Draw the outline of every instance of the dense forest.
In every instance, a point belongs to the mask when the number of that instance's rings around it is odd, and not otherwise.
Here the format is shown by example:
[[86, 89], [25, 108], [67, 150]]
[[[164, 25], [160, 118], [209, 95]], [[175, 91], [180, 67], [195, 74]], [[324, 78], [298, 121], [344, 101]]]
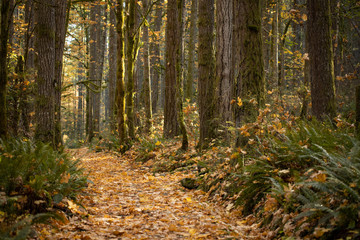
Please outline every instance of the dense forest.
[[[195, 239], [241, 239], [247, 236], [239, 227], [251, 226], [246, 233], [258, 239], [360, 239], [360, 1], [356, 0], [1, 0], [0, 34], [0, 239], [110, 239], [121, 236], [130, 239], [184, 238]], [[89, 200], [101, 185], [107, 193], [115, 191], [114, 182], [121, 181], [109, 174], [116, 171], [124, 172], [120, 177], [137, 174], [133, 181], [139, 181], [145, 176], [159, 186], [169, 179], [184, 191], [183, 202], [194, 204], [188, 194], [200, 195], [234, 218], [226, 234], [188, 227], [188, 235], [174, 234], [182, 228], [171, 220], [164, 235], [136, 235], [133, 229], [126, 232], [113, 229], [109, 235], [89, 235], [54, 235], [51, 228], [76, 224], [85, 217], [90, 221], [91, 207], [95, 200]], [[147, 199], [134, 189], [131, 193], [140, 196], [139, 205]], [[131, 164], [136, 164], [138, 170], [126, 172]], [[123, 219], [137, 214], [133, 210]]]

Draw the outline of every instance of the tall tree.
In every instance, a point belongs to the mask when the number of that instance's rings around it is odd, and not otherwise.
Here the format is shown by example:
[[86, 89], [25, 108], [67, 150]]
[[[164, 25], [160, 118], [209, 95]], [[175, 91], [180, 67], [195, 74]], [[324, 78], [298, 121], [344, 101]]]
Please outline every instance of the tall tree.
[[117, 46], [117, 62], [116, 97], [115, 95], [116, 102], [115, 104], [117, 116], [117, 123], [118, 127], [119, 139], [123, 146], [127, 135], [126, 131], [125, 116], [125, 84], [124, 77], [125, 79], [124, 68], [124, 54], [125, 56], [124, 49], [124, 42], [125, 38], [124, 33], [124, 17], [123, 0], [117, 0], [116, 17]]
[[102, 82], [104, 70], [104, 59], [106, 46], [107, 30], [107, 18], [106, 9], [107, 5], [102, 5], [98, 3], [96, 6], [96, 31], [95, 29], [96, 37], [96, 53], [95, 57], [96, 61], [96, 77], [94, 83], [95, 83], [96, 91], [94, 91], [93, 113], [94, 121], [94, 130], [95, 136], [99, 137], [100, 131], [100, 122], [101, 100]]
[[55, 20], [55, 0], [39, 0], [35, 2], [35, 23], [36, 27], [35, 32], [35, 40], [36, 64], [37, 74], [36, 81], [37, 85], [36, 108], [35, 117], [36, 121], [35, 138], [36, 140], [54, 144], [55, 104], [55, 56], [55, 31], [56, 27]]
[[9, 34], [9, 29], [10, 9], [10, 1], [6, 0], [1, 0], [1, 8], [0, 43], [0, 138], [6, 137], [7, 133], [7, 124], [6, 101], [6, 86], [8, 81], [7, 62], [7, 57], [8, 51], [7, 46]]
[[195, 53], [197, 25], [198, 0], [191, 0], [191, 5], [190, 26], [190, 32], [188, 48], [188, 62], [185, 89], [185, 98], [190, 100], [191, 102], [193, 99], [193, 87], [195, 75], [195, 67], [196, 69], [195, 60]]
[[65, 39], [67, 28], [67, 10], [70, 11], [71, 0], [56, 0], [56, 4], [55, 13], [56, 17], [55, 22], [56, 29], [55, 34], [55, 140], [55, 146], [59, 146], [62, 144], [61, 127], [61, 96], [62, 82], [63, 60], [63, 55], [64, 51]]
[[135, 138], [134, 111], [134, 73], [135, 63], [137, 58], [139, 38], [139, 29], [137, 29], [135, 24], [136, 18], [136, 12], [137, 0], [127, 0], [127, 4], [128, 14], [126, 19], [127, 45], [126, 53], [127, 65], [126, 70], [127, 74], [126, 97], [126, 108], [128, 131], [129, 137], [133, 139]]
[[180, 129], [179, 128], [177, 112], [176, 105], [176, 75], [177, 77], [176, 68], [176, 45], [178, 44], [177, 25], [178, 18], [177, 17], [178, 12], [177, 7], [177, 0], [169, 0], [167, 4], [167, 12], [166, 35], [166, 49], [165, 60], [166, 64], [165, 69], [165, 95], [164, 118], [164, 132], [163, 134], [165, 138], [172, 138], [179, 134]]
[[94, 112], [95, 94], [94, 89], [97, 90], [96, 86], [97, 68], [97, 24], [96, 19], [97, 21], [97, 11], [99, 8], [93, 3], [90, 8], [90, 27], [89, 31], [90, 36], [89, 41], [89, 52], [90, 56], [89, 69], [89, 86], [87, 89], [87, 96], [88, 100], [87, 105], [88, 109], [87, 120], [87, 128], [88, 126], [87, 133], [88, 135], [87, 138], [90, 143], [96, 133], [94, 133], [95, 129], [94, 120], [95, 116]]
[[[265, 86], [264, 79], [264, 69], [262, 43], [261, 30], [261, 7], [260, 0], [235, 0], [234, 3], [234, 58], [234, 71], [236, 90], [235, 95], [240, 101], [236, 104], [235, 113], [235, 122], [237, 127], [240, 127], [242, 124], [255, 121], [259, 109], [264, 103]], [[237, 140], [237, 145], [245, 144], [240, 136]]]
[[199, 71], [198, 94], [200, 121], [200, 130], [199, 147], [205, 147], [215, 136], [215, 121], [214, 119], [216, 111], [215, 98], [215, 74], [214, 57], [213, 52], [214, 46], [214, 0], [199, 0], [199, 8], [198, 13], [199, 23], [199, 51], [198, 55], [199, 61]]
[[184, 18], [185, 0], [177, 0], [177, 30], [176, 28], [177, 33], [176, 35], [178, 36], [175, 43], [176, 47], [176, 86], [176, 99], [177, 119], [179, 124], [180, 130], [182, 137], [182, 143], [181, 150], [188, 150], [188, 139], [186, 127], [184, 119], [183, 108], [183, 69], [184, 51], [183, 44]]
[[159, 87], [161, 78], [161, 74], [162, 70], [160, 61], [161, 53], [160, 49], [161, 35], [162, 18], [163, 12], [163, 0], [158, 0], [157, 3], [155, 12], [154, 29], [154, 34], [152, 34], [152, 42], [150, 46], [151, 48], [151, 62], [152, 96], [152, 109], [153, 113], [156, 113], [157, 111], [159, 96], [159, 91], [160, 91]]
[[232, 39], [233, 33], [232, 29], [233, 19], [233, 8], [232, 1], [224, 0], [217, 0], [216, 5], [216, 68], [217, 96], [219, 98], [218, 103], [219, 116], [220, 120], [222, 126], [226, 127], [229, 124], [227, 123], [232, 121], [232, 112], [230, 103], [233, 96], [233, 78], [231, 74], [232, 70], [231, 66], [232, 62]]
[[[146, 117], [145, 123], [145, 127], [144, 129], [147, 134], [151, 133], [152, 125], [152, 111], [151, 90], [150, 68], [150, 64], [149, 49], [150, 51], [149, 42], [149, 30], [147, 20], [145, 20], [146, 22], [144, 25], [143, 29], [144, 49], [143, 59], [144, 69], [144, 77], [143, 81], [144, 97], [145, 117]], [[147, 17], [149, 9], [149, 0], [143, 0], [144, 19], [148, 19]]]
[[312, 114], [319, 119], [324, 119], [325, 116], [329, 116], [330, 118], [335, 117], [336, 113], [335, 96], [335, 86], [334, 67], [332, 46], [331, 33], [331, 23], [330, 0], [308, 0], [307, 3], [308, 15], [309, 15], [307, 28], [308, 40], [308, 46], [310, 62], [310, 80], [311, 88], [312, 110]]
[[110, 16], [109, 39], [109, 78], [108, 82], [109, 96], [109, 116], [110, 128], [112, 132], [115, 132], [116, 127], [114, 115], [115, 113], [115, 88], [116, 84], [117, 60], [117, 39], [116, 24], [117, 20], [116, 19], [116, 15], [115, 2], [111, 1], [112, 5], [110, 9]]

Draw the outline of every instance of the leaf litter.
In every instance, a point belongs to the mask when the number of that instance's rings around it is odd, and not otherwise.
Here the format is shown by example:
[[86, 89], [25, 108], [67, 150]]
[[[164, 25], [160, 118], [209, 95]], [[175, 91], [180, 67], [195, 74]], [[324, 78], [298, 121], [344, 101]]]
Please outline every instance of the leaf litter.
[[63, 217], [67, 219], [64, 223], [56, 222], [52, 224], [56, 227], [41, 226], [39, 230], [38, 239], [59, 239], [63, 240], [78, 239], [83, 240], [100, 239], [261, 239], [261, 235], [254, 231], [257, 225], [252, 225], [218, 205], [207, 201], [205, 193], [200, 190], [191, 191], [183, 188], [179, 183], [181, 179], [194, 176], [190, 173], [179, 172], [171, 173], [152, 173], [147, 165], [134, 161], [136, 153], [130, 150], [124, 155], [120, 156], [110, 152], [100, 152], [96, 153], [83, 148], [72, 152], [74, 156], [81, 159], [83, 166], [88, 169], [90, 182], [88, 187], [81, 196], [79, 203], [67, 200], [68, 209], [72, 212]]

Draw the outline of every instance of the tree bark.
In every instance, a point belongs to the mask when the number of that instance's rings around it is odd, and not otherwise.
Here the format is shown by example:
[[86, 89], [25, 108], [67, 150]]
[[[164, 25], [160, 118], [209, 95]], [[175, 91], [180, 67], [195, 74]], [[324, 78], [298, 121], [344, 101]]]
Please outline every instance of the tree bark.
[[193, 100], [193, 86], [195, 78], [195, 70], [196, 66], [195, 61], [195, 55], [196, 36], [197, 22], [198, 0], [192, 0], [191, 8], [190, 25], [190, 32], [188, 48], [188, 66], [187, 71], [186, 82], [185, 87], [186, 85], [185, 94], [185, 98], [190, 100], [191, 103]]
[[[116, 128], [115, 109], [115, 91], [117, 75], [116, 76], [117, 68], [117, 38], [116, 23], [117, 25], [115, 3], [116, 2], [112, 1], [113, 6], [110, 9], [110, 16], [109, 39], [109, 81], [108, 85], [109, 93], [109, 114], [110, 130], [114, 133]], [[121, 31], [123, 31], [122, 27], [121, 26]], [[121, 0], [120, 3], [122, 2]]]
[[206, 147], [211, 140], [215, 137], [215, 131], [216, 127], [215, 118], [216, 109], [215, 100], [215, 78], [214, 69], [215, 71], [213, 50], [214, 38], [213, 34], [214, 28], [214, 0], [199, 0], [199, 10], [198, 14], [199, 22], [199, 51], [198, 55], [199, 59], [199, 70], [198, 93], [200, 124], [200, 132], [199, 147]]
[[184, 120], [183, 109], [183, 66], [182, 67], [183, 61], [184, 52], [183, 43], [183, 35], [184, 25], [183, 20], [185, 4], [185, 0], [177, 0], [177, 33], [176, 52], [176, 104], [179, 127], [180, 127], [180, 132], [182, 136], [182, 144], [181, 149], [185, 151], [188, 149], [188, 139], [185, 122]]
[[232, 1], [224, 0], [217, 0], [216, 5], [216, 75], [217, 94], [218, 100], [218, 106], [220, 122], [221, 125], [226, 128], [229, 126], [229, 122], [233, 121], [232, 113], [231, 100], [233, 97], [234, 92], [233, 91], [234, 87], [233, 76], [231, 75], [232, 53], [232, 40], [233, 34], [232, 30], [233, 18], [233, 8]]
[[[145, 118], [146, 117], [144, 130], [146, 134], [150, 134], [152, 130], [152, 111], [151, 90], [150, 68], [149, 45], [149, 30], [147, 24], [144, 24], [143, 30], [144, 48], [143, 60], [144, 68], [144, 78], [143, 82], [144, 96]], [[143, 0], [143, 7], [144, 17], [146, 17], [149, 6], [149, 1], [147, 0]]]
[[8, 80], [7, 59], [8, 51], [7, 46], [9, 34], [9, 29], [10, 7], [10, 2], [7, 0], [1, 0], [1, 13], [0, 46], [0, 138], [5, 138], [7, 135], [7, 123], [6, 100], [6, 88]]
[[154, 34], [152, 35], [151, 52], [152, 53], [151, 62], [152, 96], [152, 112], [156, 114], [158, 106], [159, 98], [159, 89], [161, 74], [162, 70], [160, 61], [161, 53], [160, 49], [161, 33], [162, 20], [163, 6], [163, 0], [159, 0], [161, 1], [158, 1], [155, 13], [154, 30]]
[[139, 37], [135, 24], [137, 0], [128, 0], [127, 5], [128, 3], [128, 15], [126, 19], [127, 41], [127, 48], [126, 52], [127, 64], [127, 74], [126, 97], [126, 108], [128, 131], [129, 136], [131, 139], [135, 139], [134, 111], [134, 73], [135, 63], [137, 58]]
[[116, 24], [117, 38], [117, 70], [116, 93], [116, 106], [118, 130], [119, 135], [119, 139], [123, 146], [125, 146], [124, 144], [127, 136], [125, 120], [126, 120], [125, 109], [125, 84], [124, 77], [125, 79], [124, 70], [124, 45], [125, 47], [124, 40], [125, 39], [124, 32], [124, 16], [123, 1], [121, 0], [117, 0], [117, 7], [116, 18], [117, 22]]
[[310, 76], [312, 105], [312, 114], [320, 120], [324, 120], [325, 116], [332, 118], [336, 116], [335, 91], [335, 86], [334, 67], [331, 36], [331, 31], [330, 0], [308, 0], [307, 5], [309, 15], [307, 32], [309, 39]]
[[[236, 62], [234, 62], [235, 73], [236, 97], [241, 100], [242, 104], [238, 103], [235, 108], [235, 117], [236, 127], [241, 127], [242, 124], [255, 121], [260, 107], [264, 104], [265, 87], [264, 76], [264, 69], [261, 32], [261, 7], [260, 0], [235, 0], [234, 5], [234, 44], [235, 49], [234, 51]], [[245, 144], [244, 139], [239, 136], [236, 143], [237, 146]]]
[[178, 27], [177, 24], [178, 19], [177, 18], [177, 0], [168, 0], [167, 9], [166, 39], [166, 52], [165, 59], [166, 63], [165, 70], [165, 95], [164, 118], [164, 132], [163, 134], [165, 138], [172, 138], [179, 134], [180, 129], [179, 128], [177, 112], [176, 105], [176, 80], [177, 76], [176, 69], [176, 43], [178, 39], [177, 32]]
[[55, 35], [55, 72], [55, 146], [59, 148], [62, 144], [61, 127], [61, 97], [62, 81], [63, 59], [66, 32], [67, 30], [67, 26], [66, 21], [67, 11], [70, 11], [70, 2], [67, 0], [56, 0], [56, 7], [55, 11], [56, 19], [55, 17], [56, 28]]
[[36, 26], [35, 35], [35, 46], [36, 58], [35, 62], [37, 71], [36, 81], [37, 85], [36, 108], [35, 115], [36, 123], [35, 136], [35, 140], [43, 142], [50, 143], [55, 147], [54, 141], [55, 131], [54, 133], [55, 119], [55, 51], [55, 31], [56, 27], [55, 22], [55, 0], [39, 0], [35, 2], [35, 22]]

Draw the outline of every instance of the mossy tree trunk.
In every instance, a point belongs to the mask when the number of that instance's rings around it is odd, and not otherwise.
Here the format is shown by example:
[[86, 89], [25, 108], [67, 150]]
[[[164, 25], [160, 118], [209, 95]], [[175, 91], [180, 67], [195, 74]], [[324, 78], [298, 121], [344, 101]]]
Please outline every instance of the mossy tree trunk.
[[355, 100], [356, 106], [355, 113], [356, 111], [356, 124], [355, 122], [356, 128], [356, 134], [358, 139], [360, 139], [360, 85], [358, 86], [356, 86]]
[[[232, 1], [224, 0], [216, 0], [216, 21], [217, 19], [216, 28], [216, 79], [218, 103], [218, 111], [221, 127], [225, 127], [225, 133], [227, 133], [227, 129], [229, 126], [229, 122], [233, 122], [233, 116], [232, 112], [231, 101], [233, 97], [234, 91], [233, 92], [234, 86], [231, 64], [232, 58], [232, 41], [233, 33], [232, 29], [233, 19], [233, 8]], [[226, 134], [227, 138], [229, 137], [229, 134]]]
[[152, 96], [152, 109], [153, 113], [156, 113], [158, 108], [159, 96], [159, 88], [162, 70], [160, 61], [161, 53], [160, 49], [161, 33], [163, 9], [163, 0], [158, 0], [155, 12], [154, 29], [154, 34], [152, 34], [151, 53], [151, 62]]
[[[150, 65], [150, 58], [149, 53], [150, 49], [149, 44], [150, 46], [149, 39], [149, 29], [148, 25], [147, 20], [146, 21], [143, 28], [143, 38], [144, 42], [143, 44], [144, 52], [143, 56], [144, 72], [143, 84], [144, 94], [144, 98], [145, 118], [146, 116], [145, 122], [144, 131], [146, 134], [150, 134], [152, 130], [152, 111], [151, 90]], [[148, 10], [149, 6], [149, 0], [143, 0], [143, 9], [144, 17], [148, 18], [146, 17], [147, 15]]]
[[138, 32], [135, 25], [137, 0], [128, 0], [127, 3], [128, 14], [126, 20], [127, 44], [126, 55], [127, 63], [126, 70], [127, 74], [126, 95], [126, 110], [128, 130], [129, 137], [132, 139], [135, 139], [135, 134], [134, 111], [134, 73], [135, 63], [137, 58], [139, 38]]
[[96, 25], [97, 17], [97, 6], [93, 3], [90, 8], [90, 21], [91, 21], [89, 29], [89, 55], [90, 53], [89, 60], [89, 73], [88, 71], [89, 86], [87, 89], [87, 139], [90, 143], [94, 137], [95, 133], [94, 134], [95, 129], [94, 122], [95, 122], [94, 117], [94, 112], [95, 94], [93, 90], [97, 87], [96, 81], [97, 73], [96, 75], [97, 67], [97, 43], [96, 45], [97, 37], [97, 23]]
[[332, 46], [331, 33], [331, 23], [330, 4], [330, 0], [308, 0], [307, 2], [308, 16], [309, 14], [308, 21], [307, 31], [309, 42], [310, 73], [311, 94], [312, 104], [312, 114], [318, 119], [322, 120], [326, 117], [330, 117], [331, 119], [336, 116], [335, 89], [334, 67]]
[[190, 100], [192, 103], [194, 96], [193, 97], [194, 92], [193, 88], [195, 77], [195, 67], [196, 69], [195, 60], [196, 53], [195, 51], [197, 27], [197, 18], [198, 4], [198, 0], [191, 0], [191, 7], [190, 24], [190, 28], [188, 48], [188, 61], [187, 72], [185, 88], [185, 98]]
[[166, 64], [165, 69], [165, 92], [164, 115], [164, 132], [163, 134], [165, 138], [172, 138], [179, 134], [180, 130], [178, 120], [178, 113], [176, 105], [176, 84], [177, 74], [176, 70], [177, 48], [178, 41], [179, 36], [177, 35], [178, 27], [178, 17], [177, 0], [168, 0], [167, 9], [166, 37], [166, 49], [165, 60]]
[[[115, 133], [116, 128], [115, 109], [115, 97], [117, 77], [117, 22], [117, 18], [116, 13], [117, 9], [115, 9], [115, 1], [111, 1], [110, 15], [109, 38], [109, 78], [108, 82], [109, 96], [109, 120], [110, 128], [111, 132]], [[122, 22], [121, 30], [123, 33], [123, 17]]]
[[36, 83], [37, 85], [36, 106], [35, 117], [36, 121], [35, 138], [38, 141], [50, 143], [54, 146], [55, 126], [55, 67], [55, 42], [56, 36], [55, 31], [56, 27], [55, 22], [55, 0], [39, 0], [35, 2], [35, 23], [37, 26], [35, 30], [35, 46], [36, 58], [35, 63], [37, 71]]
[[213, 138], [215, 138], [215, 131], [216, 127], [215, 120], [216, 107], [215, 100], [216, 102], [215, 93], [215, 74], [214, 45], [214, 0], [199, 0], [198, 18], [199, 20], [198, 24], [199, 32], [199, 49], [198, 53], [199, 63], [198, 97], [199, 104], [200, 124], [200, 137], [198, 145], [201, 148], [206, 147]]
[[55, 37], [55, 146], [58, 147], [62, 145], [61, 126], [61, 96], [62, 82], [63, 60], [63, 55], [64, 51], [65, 39], [67, 28], [66, 19], [67, 11], [70, 11], [70, 4], [71, 0], [56, 0], [56, 4], [55, 15], [56, 15], [55, 22], [56, 26]]
[[1, 26], [0, 33], [0, 138], [5, 138], [7, 135], [7, 123], [6, 100], [6, 88], [8, 80], [7, 61], [7, 57], [8, 51], [7, 46], [9, 34], [9, 29], [10, 7], [10, 1], [6, 0], [1, 0], [1, 23], [0, 28]]
[[94, 133], [96, 137], [100, 136], [101, 111], [101, 103], [102, 83], [104, 71], [104, 60], [106, 48], [107, 30], [107, 15], [106, 11], [108, 6], [105, 4], [103, 5], [97, 5], [96, 8], [97, 17], [96, 18], [97, 23], [96, 26], [96, 82], [95, 80], [96, 86], [96, 90], [94, 93], [94, 102], [93, 106], [94, 108], [93, 112], [94, 118]]
[[[234, 71], [236, 90], [235, 97], [241, 99], [242, 104], [238, 103], [235, 107], [235, 117], [236, 127], [241, 127], [242, 124], [255, 121], [258, 114], [259, 108], [263, 106], [265, 93], [264, 70], [261, 30], [261, 7], [260, 0], [234, 0], [234, 51], [236, 62], [234, 62]], [[238, 137], [236, 144], [237, 146], [244, 144], [243, 137]]]
[[279, 58], [279, 35], [278, 37], [279, 29], [279, 20], [278, 22], [279, 16], [279, 3], [277, 2], [273, 5], [272, 28], [271, 33], [271, 37], [270, 56], [271, 54], [269, 66], [270, 64], [270, 70], [269, 77], [270, 81], [269, 85], [271, 89], [275, 87], [277, 85], [279, 72], [278, 66]]
[[182, 67], [184, 51], [183, 46], [183, 31], [184, 27], [183, 23], [183, 19], [185, 4], [185, 0], [177, 0], [177, 29], [176, 50], [176, 104], [178, 120], [181, 136], [182, 134], [182, 143], [181, 150], [188, 150], [188, 138], [184, 119], [183, 108], [183, 74]]
[[123, 0], [117, 0], [116, 17], [117, 46], [117, 60], [116, 91], [116, 95], [115, 97], [116, 101], [115, 105], [117, 116], [117, 121], [119, 137], [120, 142], [123, 143], [125, 142], [127, 136], [125, 119], [126, 121], [125, 108], [125, 83], [124, 78], [125, 80], [124, 67], [124, 45], [125, 47], [124, 40], [125, 39], [124, 32], [124, 17]]

